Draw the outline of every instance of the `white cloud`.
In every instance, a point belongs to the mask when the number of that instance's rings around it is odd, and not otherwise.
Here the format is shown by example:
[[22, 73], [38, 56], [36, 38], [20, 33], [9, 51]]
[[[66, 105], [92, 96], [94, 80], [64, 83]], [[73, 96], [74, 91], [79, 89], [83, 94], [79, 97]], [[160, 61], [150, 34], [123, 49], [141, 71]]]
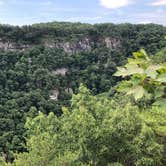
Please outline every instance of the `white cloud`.
[[166, 0], [156, 0], [150, 4], [153, 6], [161, 6], [166, 5]]
[[100, 0], [100, 4], [105, 7], [107, 8], [114, 9], [120, 8], [128, 5], [132, 3], [134, 1], [132, 0]]
[[146, 21], [141, 21], [137, 23], [139, 24], [148, 24], [152, 23], [152, 21], [144, 20]]

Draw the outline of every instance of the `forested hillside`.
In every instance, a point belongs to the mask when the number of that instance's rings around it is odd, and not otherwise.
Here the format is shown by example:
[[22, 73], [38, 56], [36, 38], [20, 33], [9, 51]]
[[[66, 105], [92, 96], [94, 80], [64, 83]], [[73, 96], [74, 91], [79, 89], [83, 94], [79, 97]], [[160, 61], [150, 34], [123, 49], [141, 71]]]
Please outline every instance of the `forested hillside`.
[[[76, 23], [62, 23], [54, 22], [45, 24], [35, 24], [31, 26], [26, 26], [20, 27], [5, 25], [0, 25], [0, 152], [2, 159], [8, 162], [12, 162], [16, 157], [16, 153], [21, 153], [13, 164], [17, 166], [25, 165], [30, 166], [93, 165], [91, 166], [112, 164], [118, 166], [142, 165], [152, 166], [165, 165], [165, 128], [166, 124], [165, 119], [165, 79], [166, 41], [164, 37], [166, 34], [166, 27], [153, 24], [142, 25], [122, 24], [117, 25], [111, 24], [95, 24], [95, 25]], [[124, 66], [127, 62], [127, 58], [132, 58], [132, 52], [138, 51], [143, 47], [147, 52], [136, 53], [134, 57], [143, 58], [138, 62], [132, 61], [136, 66], [127, 67], [120, 72], [115, 74], [118, 66]], [[133, 74], [137, 74], [132, 77], [131, 82], [124, 81], [118, 87], [118, 83], [125, 79], [129, 79]], [[126, 88], [130, 97], [123, 97]], [[149, 58], [152, 66], [149, 67]], [[142, 60], [148, 63], [142, 64]], [[140, 81], [144, 81], [148, 84], [144, 84]], [[148, 53], [149, 57], [145, 57]], [[135, 85], [143, 85], [143, 87]], [[144, 75], [147, 75], [146, 80]], [[89, 90], [84, 87], [85, 85]]]

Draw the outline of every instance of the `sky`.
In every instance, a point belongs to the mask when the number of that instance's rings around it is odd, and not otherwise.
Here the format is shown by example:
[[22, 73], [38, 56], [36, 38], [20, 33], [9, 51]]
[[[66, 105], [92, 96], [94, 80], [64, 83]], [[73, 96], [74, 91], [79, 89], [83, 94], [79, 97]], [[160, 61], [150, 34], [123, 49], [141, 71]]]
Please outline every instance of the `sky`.
[[90, 23], [92, 24], [97, 23], [102, 23], [106, 22], [117, 23], [137, 23], [135, 24], [142, 23], [154, 23], [166, 25], [166, 0], [0, 0], [0, 24], [23, 25], [28, 25], [41, 22], [62, 21], [77, 22]]

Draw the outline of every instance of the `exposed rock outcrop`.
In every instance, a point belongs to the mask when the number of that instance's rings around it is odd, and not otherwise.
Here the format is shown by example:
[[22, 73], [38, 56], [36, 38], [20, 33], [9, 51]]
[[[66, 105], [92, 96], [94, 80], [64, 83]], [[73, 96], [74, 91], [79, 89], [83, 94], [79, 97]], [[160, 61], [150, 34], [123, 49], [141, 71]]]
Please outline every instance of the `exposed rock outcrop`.
[[0, 49], [3, 50], [7, 51], [7, 50], [11, 51], [15, 51], [19, 50], [20, 51], [24, 51], [26, 49], [32, 47], [30, 45], [26, 44], [21, 44], [9, 41], [3, 41], [1, 38], [0, 40]]
[[52, 70], [52, 74], [57, 75], [65, 76], [68, 70], [67, 68], [60, 68], [58, 69], [57, 69], [53, 71]]
[[[88, 37], [84, 38], [83, 38], [76, 41], [72, 40], [73, 41], [59, 41], [51, 39], [48, 39], [43, 42], [42, 42], [38, 44], [43, 44], [45, 47], [50, 48], [56, 48], [64, 50], [64, 52], [65, 52], [70, 55], [73, 54], [81, 52], [90, 51], [91, 51], [92, 48], [94, 44], [93, 40], [92, 42]], [[0, 37], [0, 50], [3, 50], [8, 51], [6, 50], [13, 51], [23, 51], [27, 49], [32, 47], [32, 45], [16, 43], [16, 42], [7, 41], [3, 41]], [[108, 37], [105, 38], [100, 41], [105, 43], [103, 44], [109, 49], [114, 50], [112, 49], [117, 49], [121, 48], [121, 43], [119, 39]]]
[[66, 88], [65, 91], [66, 93], [73, 94], [73, 90], [70, 88]]
[[121, 47], [121, 43], [119, 39], [108, 37], [107, 37], [104, 39], [106, 47], [112, 50], [115, 49], [119, 49]]
[[51, 91], [50, 99], [53, 100], [58, 100], [59, 92], [60, 91], [56, 89]]
[[91, 50], [91, 46], [93, 43], [94, 42], [89, 42], [91, 41], [87, 38], [83, 38], [85, 39], [82, 39], [78, 41], [69, 41], [71, 42], [59, 41], [61, 42], [56, 41], [48, 42], [49, 41], [45, 42], [44, 46], [45, 45], [46, 47], [53, 48], [59, 48], [65, 50], [63, 51], [69, 54], [73, 54], [78, 53], [84, 51], [89, 51]]

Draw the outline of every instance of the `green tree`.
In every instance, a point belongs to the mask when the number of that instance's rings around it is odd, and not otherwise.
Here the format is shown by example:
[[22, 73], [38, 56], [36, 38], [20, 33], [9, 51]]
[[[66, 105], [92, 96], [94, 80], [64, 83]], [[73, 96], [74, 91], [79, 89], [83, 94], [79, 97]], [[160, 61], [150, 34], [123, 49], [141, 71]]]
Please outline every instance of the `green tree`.
[[24, 165], [28, 166], [45, 165], [43, 166], [78, 165], [90, 165], [95, 166], [116, 165], [120, 165], [129, 166], [127, 165], [150, 166], [163, 165], [163, 146], [157, 142], [155, 132], [147, 124], [136, 106], [127, 105], [123, 108], [117, 107], [117, 109], [113, 109], [111, 100], [104, 96], [92, 96], [88, 90], [81, 85], [78, 94], [73, 96], [71, 105], [72, 113], [67, 108], [63, 108], [63, 113], [62, 117], [58, 118], [52, 113], [47, 116], [41, 113], [36, 118], [28, 120], [26, 124], [27, 129], [27, 144], [28, 152], [18, 154], [16, 159], [13, 165], [18, 166]]

